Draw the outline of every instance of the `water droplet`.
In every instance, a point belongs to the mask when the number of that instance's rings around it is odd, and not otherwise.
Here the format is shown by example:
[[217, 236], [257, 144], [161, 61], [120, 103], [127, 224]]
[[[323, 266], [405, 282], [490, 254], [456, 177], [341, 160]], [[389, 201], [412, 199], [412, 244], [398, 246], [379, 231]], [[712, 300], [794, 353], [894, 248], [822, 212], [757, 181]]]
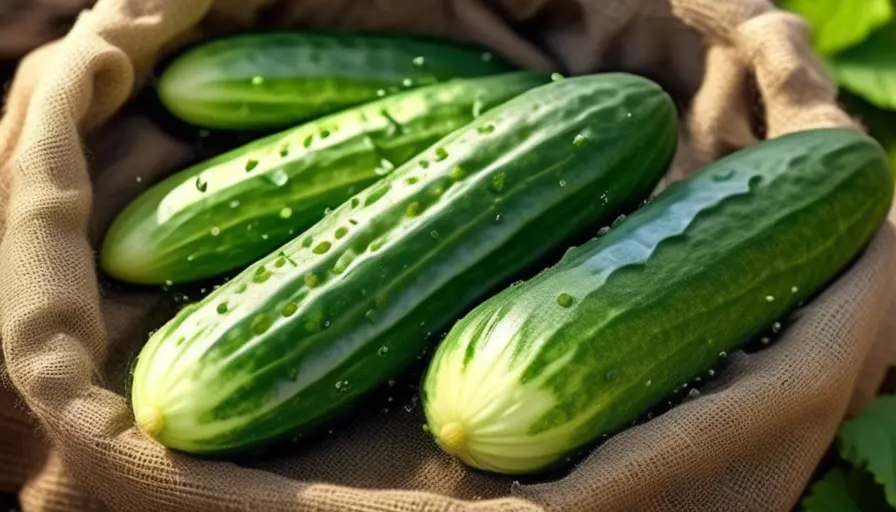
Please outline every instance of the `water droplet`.
[[195, 258], [195, 254], [189, 254], [186, 259], [188, 262], [192, 262]]
[[605, 226], [605, 227], [600, 228], [597, 233], [597, 236], [600, 237], [604, 236], [611, 231], [610, 227]]
[[497, 215], [496, 213], [495, 221], [497, 222], [501, 222], [502, 218], [502, 216], [499, 212]]
[[327, 433], [331, 435], [332, 433], [333, 435], [333, 429], [329, 429]]
[[210, 232], [211, 236], [217, 236], [219, 235], [221, 230], [220, 229], [218, 226], [215, 226], [211, 228]]
[[267, 316], [262, 314], [257, 316], [253, 319], [252, 326], [252, 332], [257, 335], [262, 334], [270, 328], [271, 324], [271, 320]]
[[770, 295], [769, 295], [765, 297], [765, 300], [768, 302], [773, 302], [775, 300], [774, 296]]
[[135, 179], [137, 183], [142, 183], [143, 179], [141, 176], [137, 176]]
[[559, 81], [564, 79], [565, 78], [562, 74], [555, 72], [553, 73], [552, 73], [550, 77], [552, 81]]
[[248, 159], [245, 165], [245, 169], [248, 173], [254, 169], [258, 166], [258, 160], [254, 159]]
[[284, 186], [288, 182], [289, 178], [285, 171], [281, 168], [276, 170], [268, 175], [268, 179], [275, 185], [279, 187]]
[[568, 184], [567, 183], [566, 181], [561, 179], [559, 182], [558, 181], [560, 187], [564, 187]]
[[233, 200], [229, 202], [229, 207], [233, 209], [234, 208], [236, 208], [240, 206], [240, 201], [238, 200]]
[[397, 382], [393, 379], [391, 379], [387, 381], [387, 385], [390, 387], [394, 387], [396, 383]]
[[618, 371], [616, 370], [609, 370], [605, 375], [605, 380], [608, 382], [613, 382], [617, 380], [618, 378]]
[[289, 219], [292, 215], [293, 212], [291, 208], [287, 207], [285, 207], [280, 210], [279, 215], [282, 219]]
[[384, 196], [390, 189], [390, 185], [384, 184], [369, 194], [365, 200], [365, 206], [368, 206], [374, 203]]
[[262, 283], [269, 279], [272, 274], [266, 269], [264, 264], [256, 269], [256, 271], [253, 277], [253, 282], [258, 283]]
[[306, 248], [310, 247], [311, 246], [313, 242], [313, 238], [310, 236], [308, 236], [303, 240], [301, 245]]
[[489, 52], [485, 52], [481, 54], [481, 60], [484, 62], [490, 62], [493, 58], [493, 54]]
[[379, 97], [383, 97], [387, 94], [385, 89], [379, 89], [376, 91], [376, 95]]
[[404, 78], [402, 81], [402, 86], [407, 87], [412, 87], [413, 85], [413, 80], [410, 78]]
[[719, 353], [719, 357], [722, 358], [723, 358], [727, 357], [727, 353], [724, 351], [723, 351]]
[[434, 239], [435, 239], [439, 238], [439, 234], [436, 230], [432, 230], [430, 233], [430, 236]]
[[697, 389], [695, 388], [690, 390], [687, 396], [690, 398], [695, 398], [699, 396], [700, 395], [700, 391]]
[[216, 308], [216, 310], [218, 314], [225, 314], [228, 310], [228, 306], [226, 302], [221, 302]]
[[319, 278], [315, 273], [311, 272], [304, 275], [304, 282], [307, 288], [315, 288], [319, 283]]
[[425, 62], [425, 58], [422, 56], [416, 56], [412, 61], [413, 65], [417, 67], [421, 67], [423, 66]]
[[447, 151], [444, 148], [440, 147], [435, 150], [436, 156], [435, 161], [442, 161], [446, 159], [449, 155]]
[[422, 211], [422, 207], [419, 201], [414, 201], [407, 206], [405, 213], [406, 216], [412, 218], [418, 216]]
[[782, 328], [782, 324], [779, 322], [774, 322], [772, 326], [772, 329], [774, 333], [779, 333]]
[[383, 346], [379, 348], [378, 353], [379, 356], [385, 356], [388, 352], [389, 350], [387, 346]]
[[578, 147], [580, 147], [587, 143], [590, 140], [588, 136], [585, 135], [580, 133], [575, 136], [573, 140], [573, 144]]
[[459, 181], [465, 177], [465, 173], [463, 169], [460, 167], [456, 167], [450, 172], [449, 177], [454, 181]]
[[762, 337], [761, 340], [760, 340], [763, 345], [767, 345], [771, 342], [770, 338], [766, 337]]
[[208, 185], [206, 181], [202, 180], [201, 176], [197, 176], [195, 183], [197, 189], [201, 192], [205, 192], [207, 189]]
[[473, 102], [472, 111], [472, 116], [475, 118], [479, 117], [482, 113], [484, 106], [483, 102], [481, 100], [477, 100]]
[[283, 145], [280, 150], [279, 155], [283, 158], [287, 157], [289, 153], [289, 149], [288, 145]]
[[503, 190], [505, 183], [505, 175], [503, 172], [496, 175], [492, 177], [492, 184], [494, 189], [499, 192]]
[[430, 164], [429, 163], [427, 160], [423, 160], [419, 161], [419, 166], [424, 169], [428, 168]]
[[316, 254], [323, 254], [327, 252], [330, 248], [332, 244], [328, 241], [323, 241], [313, 248], [312, 252]]
[[707, 372], [707, 374], [710, 378], [711, 377], [715, 376], [715, 370], [711, 369], [710, 368]]
[[626, 115], [627, 118], [631, 118], [632, 117], [632, 113], [631, 112], [627, 112]]
[[283, 306], [281, 313], [283, 317], [288, 317], [293, 315], [297, 310], [297, 304], [293, 302], [289, 302]]
[[569, 294], [565, 292], [561, 292], [557, 297], [557, 301], [560, 306], [566, 308], [570, 307], [573, 303], [573, 297]]
[[494, 132], [495, 128], [496, 127], [492, 124], [487, 124], [477, 128], [477, 132], [480, 134], [489, 134]]
[[729, 180], [734, 174], [734, 169], [721, 169], [713, 174], [713, 180], [719, 182]]
[[611, 225], [611, 227], [615, 227], [622, 223], [626, 218], [626, 215], [622, 214], [615, 219]]
[[313, 134], [310, 134], [306, 136], [306, 137], [303, 141], [303, 147], [307, 149], [308, 148], [312, 145], [313, 139]]
[[384, 158], [382, 158], [378, 167], [374, 169], [374, 174], [381, 176], [385, 175], [394, 170], [395, 166], [392, 162]]
[[262, 76], [256, 75], [251, 78], [251, 84], [254, 85], [261, 85], [264, 83], [264, 79]]
[[791, 292], [795, 294], [796, 293], [800, 290], [799, 289], [797, 286], [793, 286], [791, 289]]
[[168, 286], [172, 286], [174, 284], [172, 280], [165, 280], [165, 285]]
[[647, 380], [645, 384], [648, 388], [649, 387], [652, 385], [652, 380]]
[[269, 235], [265, 233], [266, 234], [262, 234], [261, 237], [263, 240], [267, 240], [269, 237]]

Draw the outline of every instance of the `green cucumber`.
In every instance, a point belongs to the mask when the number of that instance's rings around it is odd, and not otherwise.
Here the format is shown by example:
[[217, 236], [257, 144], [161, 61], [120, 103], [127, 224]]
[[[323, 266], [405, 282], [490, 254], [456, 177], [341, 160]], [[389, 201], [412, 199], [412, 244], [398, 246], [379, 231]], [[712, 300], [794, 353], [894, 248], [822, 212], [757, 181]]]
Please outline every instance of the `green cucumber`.
[[403, 90], [443, 82], [450, 79], [483, 76], [511, 71], [512, 67], [505, 61], [477, 47], [417, 37], [377, 35], [270, 32], [235, 35], [213, 40], [191, 48], [176, 58], [162, 72], [157, 83], [157, 93], [164, 106], [180, 119], [196, 126], [221, 129], [264, 129], [281, 127], [311, 119]]
[[673, 155], [677, 139], [675, 110], [670, 98], [654, 82], [624, 73], [576, 77], [535, 88], [480, 116], [344, 204], [305, 233], [257, 263], [195, 305], [189, 306], [149, 339], [136, 364], [131, 400], [139, 428], [169, 447], [196, 453], [227, 453], [313, 429], [339, 415], [368, 392], [392, 378], [425, 351], [430, 339], [486, 294], [519, 275], [575, 235], [638, 204], [653, 189]]
[[474, 467], [501, 473], [530, 473], [554, 467], [577, 450], [634, 422], [676, 389], [690, 382], [822, 289], [856, 257], [885, 218], [893, 197], [893, 183], [885, 154], [874, 140], [853, 131], [830, 129], [798, 133], [767, 141], [724, 158], [672, 187], [603, 236], [568, 252], [558, 264], [528, 282], [508, 288], [480, 305], [454, 326], [432, 359], [421, 392], [428, 425], [441, 447]]
[[197, 281], [240, 268], [264, 256], [320, 220], [326, 207], [335, 207], [448, 134], [472, 121], [475, 117], [525, 91], [549, 81], [548, 75], [534, 72], [518, 72], [490, 77], [455, 81], [416, 89], [338, 113], [254, 142], [177, 173], [144, 192], [120, 214], [108, 230], [100, 257], [103, 271], [120, 280], [142, 284], [170, 284]]

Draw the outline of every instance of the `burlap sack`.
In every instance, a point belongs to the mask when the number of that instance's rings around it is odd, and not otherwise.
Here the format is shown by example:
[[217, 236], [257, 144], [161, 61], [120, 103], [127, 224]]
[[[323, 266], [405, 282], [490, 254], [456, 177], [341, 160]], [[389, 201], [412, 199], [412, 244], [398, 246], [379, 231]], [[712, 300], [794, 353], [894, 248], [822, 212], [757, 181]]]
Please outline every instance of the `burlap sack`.
[[9, 390], [0, 397], [0, 486], [19, 493], [25, 510], [151, 510], [274, 509], [384, 511], [441, 510], [786, 510], [796, 502], [842, 417], [889, 300], [896, 259], [896, 240], [890, 227], [883, 227], [859, 261], [805, 310], [777, 344], [754, 354], [739, 353], [700, 397], [610, 439], [568, 475], [551, 481], [522, 481], [469, 471], [442, 453], [420, 428], [423, 419], [410, 390], [397, 390], [387, 412], [354, 421], [312, 444], [237, 463], [204, 460], [167, 452], [133, 428], [126, 392], [129, 365], [149, 331], [170, 315], [170, 301], [153, 291], [134, 292], [97, 279], [93, 250], [112, 217], [134, 194], [191, 159], [191, 146], [164, 133], [139, 105], [122, 106], [143, 84], [160, 53], [193, 38], [252, 25], [327, 26], [410, 31], [478, 41], [524, 65], [543, 68], [560, 66], [573, 73], [599, 69], [627, 69], [656, 79], [676, 95], [682, 108], [685, 133], [673, 177], [725, 152], [756, 142], [758, 132], [771, 137], [795, 130], [853, 122], [835, 105], [835, 90], [808, 49], [804, 23], [760, 0], [417, 0], [260, 2], [253, 0], [181, 0], [103, 0], [83, 14], [63, 41], [33, 52], [20, 66], [0, 127], [0, 255], [0, 331]]

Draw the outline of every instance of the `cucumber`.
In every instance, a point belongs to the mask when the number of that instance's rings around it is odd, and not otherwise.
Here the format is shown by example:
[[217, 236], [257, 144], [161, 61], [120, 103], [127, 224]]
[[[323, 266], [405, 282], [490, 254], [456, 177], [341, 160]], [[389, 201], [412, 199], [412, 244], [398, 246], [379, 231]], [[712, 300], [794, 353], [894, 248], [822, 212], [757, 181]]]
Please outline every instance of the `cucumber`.
[[874, 140], [853, 131], [831, 129], [802, 132], [767, 141], [724, 158], [672, 187], [605, 235], [568, 252], [558, 264], [528, 282], [507, 289], [478, 306], [453, 327], [431, 361], [421, 390], [427, 424], [440, 446], [473, 467], [501, 473], [532, 473], [556, 467], [576, 451], [633, 423], [676, 389], [711, 369], [727, 353], [737, 349], [823, 288], [856, 257], [885, 218], [893, 197], [893, 183], [885, 154]]
[[379, 35], [270, 32], [243, 34], [220, 38], [193, 47], [174, 59], [162, 72], [157, 83], [157, 93], [162, 104], [178, 118], [196, 126], [219, 129], [265, 129], [282, 127], [314, 118], [406, 89], [443, 82], [453, 78], [475, 77], [508, 72], [513, 69], [506, 61], [480, 48], [467, 45], [417, 37]]
[[229, 453], [265, 443], [287, 435], [306, 432], [339, 415], [368, 392], [392, 378], [425, 351], [430, 339], [486, 294], [524, 272], [546, 254], [595, 223], [611, 218], [639, 203], [655, 186], [673, 155], [677, 139], [675, 110], [670, 98], [655, 83], [629, 74], [580, 76], [535, 88], [480, 116], [333, 211], [305, 233], [257, 263], [195, 305], [189, 306], [149, 339], [136, 363], [131, 401], [139, 428], [165, 445], [193, 453]]
[[141, 284], [170, 284], [197, 281], [240, 268], [264, 256], [320, 220], [326, 208], [336, 206], [448, 134], [470, 122], [477, 115], [529, 89], [549, 82], [548, 75], [534, 72], [516, 72], [491, 77], [454, 81], [413, 90], [350, 109], [254, 142], [177, 173], [144, 192], [119, 215], [108, 230], [101, 253], [101, 265], [106, 273], [120, 280]]

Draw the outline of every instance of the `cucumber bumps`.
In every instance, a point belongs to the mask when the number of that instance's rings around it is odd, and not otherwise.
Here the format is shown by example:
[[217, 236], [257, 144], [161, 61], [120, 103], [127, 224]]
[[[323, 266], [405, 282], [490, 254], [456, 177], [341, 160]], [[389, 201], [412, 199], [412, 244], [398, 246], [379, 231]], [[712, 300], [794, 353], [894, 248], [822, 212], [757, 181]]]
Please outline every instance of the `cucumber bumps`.
[[472, 121], [475, 117], [525, 91], [550, 81], [546, 73], [516, 72], [484, 78], [454, 81], [400, 93], [362, 106], [349, 109], [251, 143], [179, 172], [145, 191], [120, 214], [107, 232], [101, 255], [102, 269], [119, 280], [141, 284], [173, 284], [201, 280], [240, 268], [268, 254], [321, 219], [326, 208], [335, 207], [448, 134]]
[[139, 428], [169, 447], [196, 453], [228, 453], [312, 429], [332, 419], [373, 389], [391, 379], [425, 350], [431, 338], [487, 293], [525, 271], [549, 251], [563, 246], [571, 236], [611, 219], [642, 201], [657, 183], [673, 155], [677, 139], [675, 109], [669, 97], [654, 83], [629, 74], [609, 74], [571, 78], [535, 88], [480, 116], [337, 208], [305, 233], [253, 265], [199, 303], [186, 308], [152, 337], [139, 357], [134, 373], [132, 402]]
[[885, 153], [874, 140], [850, 130], [816, 130], [781, 137], [733, 154], [672, 187], [605, 235], [569, 252], [556, 266], [526, 283], [508, 289], [486, 301], [455, 325], [434, 356], [421, 391], [429, 428], [442, 448], [473, 466], [502, 473], [530, 473], [546, 469], [603, 435], [614, 433], [639, 418], [678, 387], [691, 381], [823, 288], [856, 257], [885, 218], [892, 200], [893, 182]]

